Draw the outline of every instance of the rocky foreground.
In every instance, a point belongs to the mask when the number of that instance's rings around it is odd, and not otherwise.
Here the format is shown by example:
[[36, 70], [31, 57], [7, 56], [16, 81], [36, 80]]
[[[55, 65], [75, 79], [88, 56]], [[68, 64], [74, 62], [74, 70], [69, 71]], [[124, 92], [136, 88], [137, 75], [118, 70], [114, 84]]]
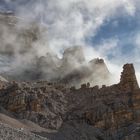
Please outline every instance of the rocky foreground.
[[42, 137], [29, 132], [27, 132], [21, 129], [15, 129], [9, 126], [4, 124], [0, 124], [0, 140], [47, 140], [49, 139], [45, 138]]
[[[135, 74], [133, 64], [125, 64], [122, 71], [120, 82], [117, 84], [106, 87], [104, 84], [100, 89], [98, 86], [90, 87], [90, 83], [88, 83], [81, 85], [81, 88], [77, 88], [73, 87], [70, 88], [63, 84], [51, 83], [46, 81], [30, 82], [11, 82], [1, 81], [0, 86], [0, 121], [5, 124], [9, 124], [10, 128], [6, 126], [1, 126], [0, 131], [3, 138], [5, 136], [2, 134], [8, 133], [12, 139], [20, 138], [22, 139], [26, 139], [27, 133], [19, 131], [19, 134], [14, 128], [22, 130], [31, 132], [38, 135], [51, 140], [140, 140], [140, 127], [139, 123], [140, 119], [139, 117], [140, 107], [140, 91]], [[39, 139], [33, 134], [34, 139]], [[14, 134], [16, 138], [12, 138]], [[14, 129], [12, 131], [11, 127]], [[22, 137], [21, 132], [23, 135]], [[32, 140], [32, 133], [31, 138]]]

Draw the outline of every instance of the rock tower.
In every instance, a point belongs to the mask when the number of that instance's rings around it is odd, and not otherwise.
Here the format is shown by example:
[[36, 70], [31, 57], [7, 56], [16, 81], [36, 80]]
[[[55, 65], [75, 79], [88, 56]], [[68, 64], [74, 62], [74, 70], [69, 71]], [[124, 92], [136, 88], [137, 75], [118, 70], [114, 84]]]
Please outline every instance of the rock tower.
[[123, 67], [123, 72], [121, 74], [120, 84], [119, 84], [121, 89], [127, 91], [133, 91], [139, 88], [139, 86], [136, 78], [135, 71], [133, 64], [125, 64]]

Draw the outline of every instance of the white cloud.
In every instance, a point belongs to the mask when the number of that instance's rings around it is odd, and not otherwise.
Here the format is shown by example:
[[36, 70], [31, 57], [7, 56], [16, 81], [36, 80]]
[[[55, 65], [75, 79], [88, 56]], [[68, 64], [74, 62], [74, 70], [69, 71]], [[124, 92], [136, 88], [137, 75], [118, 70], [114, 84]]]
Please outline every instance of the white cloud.
[[[25, 20], [29, 20], [40, 19], [42, 24], [46, 24], [47, 28], [47, 34], [45, 33], [40, 41], [35, 44], [36, 52], [40, 55], [44, 55], [48, 49], [56, 53], [61, 57], [62, 50], [68, 47], [73, 46], [80, 46], [78, 45], [84, 46], [85, 54], [87, 60], [97, 57], [101, 57], [105, 58], [111, 72], [116, 73], [121, 70], [120, 69], [122, 61], [118, 64], [120, 66], [112, 64], [115, 60], [109, 61], [106, 56], [110, 53], [115, 56], [116, 55], [122, 59], [121, 55], [118, 49], [118, 39], [112, 39], [103, 41], [99, 46], [89, 46], [85, 40], [87, 38], [91, 36], [95, 36], [100, 28], [106, 21], [111, 19], [112, 17], [119, 16], [126, 14], [130, 16], [134, 16], [136, 9], [136, 0], [45, 0], [47, 1], [41, 0], [34, 0], [34, 1], [23, 6], [19, 5], [17, 7], [17, 14]], [[140, 42], [138, 38], [137, 43], [140, 44]], [[41, 42], [48, 42], [46, 43], [39, 43]], [[118, 24], [114, 23], [116, 25]]]
[[[117, 55], [121, 57], [120, 51], [117, 45], [118, 45], [119, 40], [117, 39], [112, 39], [103, 41], [99, 46], [90, 46], [85, 42], [85, 38], [96, 35], [96, 34], [100, 28], [104, 23], [106, 20], [110, 20], [112, 17], [119, 16], [126, 14], [132, 16], [135, 14], [135, 9], [136, 11], [135, 4], [135, 0], [60, 0], [49, 0], [45, 1], [41, 0], [39, 1], [35, 1], [31, 9], [27, 9], [27, 7], [23, 7], [22, 12], [20, 8], [19, 10], [20, 10], [19, 14], [26, 17], [27, 16], [32, 19], [33, 17], [42, 16], [42, 20], [46, 23], [48, 28], [47, 32], [47, 39], [49, 42], [49, 47], [56, 53], [60, 56], [63, 49], [70, 46], [75, 46], [79, 45], [84, 46], [85, 54], [86, 57], [88, 61], [89, 60], [96, 57], [103, 57], [106, 61], [112, 73], [116, 73], [116, 71], [120, 71], [121, 63], [123, 62], [119, 62], [119, 66], [117, 65], [112, 64], [113, 62], [120, 61], [121, 60], [111, 60], [113, 61], [107, 60], [106, 56], [110, 53], [114, 56]], [[26, 10], [27, 14], [25, 12]]]
[[[131, 0], [78, 0], [51, 0], [43, 1], [45, 0], [41, 0], [37, 1], [33, 1], [33, 3], [29, 4], [26, 6], [19, 7], [19, 9], [18, 13], [21, 17], [21, 15], [25, 18], [34, 19], [32, 18], [40, 17], [42, 21], [46, 23], [48, 27], [48, 39], [50, 43], [58, 40], [58, 44], [60, 44], [60, 39], [62, 46], [64, 46], [66, 41], [70, 46], [75, 45], [80, 45], [85, 44], [85, 37], [92, 36], [90, 35], [94, 36], [97, 33], [99, 28], [103, 25], [105, 20], [109, 20], [112, 16], [121, 15], [124, 10], [127, 14], [132, 15], [135, 13], [135, 5], [133, 1]], [[118, 11], [119, 7], [121, 10]]]
[[125, 8], [128, 13], [133, 16], [135, 14], [136, 8], [134, 2], [135, 1], [129, 0], [123, 0], [125, 5]]
[[110, 54], [115, 55], [113, 53], [116, 53], [116, 51], [114, 52], [115, 48], [119, 47], [118, 46], [118, 44], [119, 40], [116, 38], [110, 38], [112, 39], [104, 40], [103, 40], [101, 44], [98, 46], [98, 53], [99, 51], [102, 56], [106, 56]]

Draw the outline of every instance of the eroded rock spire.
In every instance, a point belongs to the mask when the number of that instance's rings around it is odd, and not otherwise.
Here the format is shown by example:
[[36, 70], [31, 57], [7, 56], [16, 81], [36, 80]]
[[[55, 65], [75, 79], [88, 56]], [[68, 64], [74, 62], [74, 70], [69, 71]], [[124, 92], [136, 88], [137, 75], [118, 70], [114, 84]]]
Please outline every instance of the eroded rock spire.
[[135, 73], [135, 70], [133, 64], [125, 64], [123, 67], [123, 73], [122, 71], [121, 76], [120, 83], [119, 83], [122, 90], [128, 91], [130, 91], [128, 90], [133, 91], [139, 88], [139, 87]]

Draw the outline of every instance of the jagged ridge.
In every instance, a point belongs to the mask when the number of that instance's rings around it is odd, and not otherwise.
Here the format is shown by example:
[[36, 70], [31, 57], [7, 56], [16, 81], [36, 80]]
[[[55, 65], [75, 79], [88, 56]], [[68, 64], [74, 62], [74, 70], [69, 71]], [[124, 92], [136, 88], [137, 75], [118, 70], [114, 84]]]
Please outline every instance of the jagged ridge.
[[[139, 122], [139, 108], [140, 110], [139, 101], [139, 96], [140, 90], [138, 86], [133, 65], [131, 64], [126, 64], [123, 71], [120, 82], [119, 84], [113, 85], [108, 87], [104, 86], [100, 89], [98, 86], [90, 87], [90, 84], [84, 84], [78, 89], [74, 88], [76, 87], [69, 88], [63, 85], [56, 84], [43, 81], [32, 83], [19, 83], [15, 82], [3, 83], [3, 86], [1, 86], [0, 103], [2, 107], [17, 118], [20, 119], [26, 119], [38, 124], [42, 127], [46, 128], [59, 130], [63, 129], [64, 124], [68, 124], [72, 122], [80, 124], [84, 122], [86, 124], [93, 128], [97, 127], [97, 128], [105, 130], [103, 134], [109, 134], [105, 137], [108, 139], [114, 139], [120, 135], [122, 139], [129, 134], [129, 125]], [[123, 133], [121, 135], [120, 131]], [[46, 133], [47, 136], [50, 135]]]

